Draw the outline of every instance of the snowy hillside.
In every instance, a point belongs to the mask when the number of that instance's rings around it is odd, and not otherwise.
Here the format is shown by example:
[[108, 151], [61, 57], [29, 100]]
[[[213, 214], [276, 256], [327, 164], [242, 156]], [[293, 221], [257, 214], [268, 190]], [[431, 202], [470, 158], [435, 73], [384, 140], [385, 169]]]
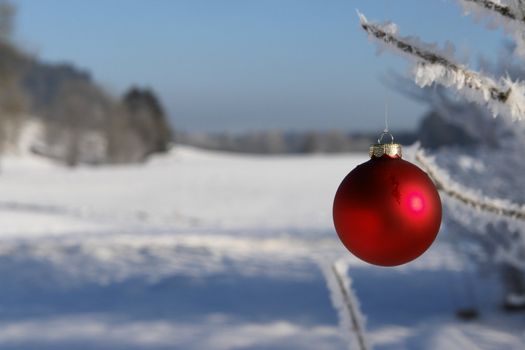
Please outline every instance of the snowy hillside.
[[[501, 293], [495, 274], [478, 275], [472, 265], [453, 251], [446, 229], [442, 229], [439, 240], [420, 260], [400, 268], [378, 268], [356, 261], [342, 248], [332, 227], [331, 214], [332, 199], [339, 182], [356, 165], [366, 160], [368, 155], [256, 157], [207, 152], [178, 146], [169, 155], [155, 158], [145, 165], [68, 169], [26, 154], [3, 158], [0, 180], [0, 349], [347, 349], [355, 336], [333, 306], [327, 284], [327, 266], [341, 258], [349, 263], [349, 275], [367, 321], [365, 336], [376, 349], [524, 349], [525, 341], [523, 314], [510, 314], [500, 311]], [[457, 308], [478, 306], [481, 317], [473, 321], [461, 321], [454, 316]]]

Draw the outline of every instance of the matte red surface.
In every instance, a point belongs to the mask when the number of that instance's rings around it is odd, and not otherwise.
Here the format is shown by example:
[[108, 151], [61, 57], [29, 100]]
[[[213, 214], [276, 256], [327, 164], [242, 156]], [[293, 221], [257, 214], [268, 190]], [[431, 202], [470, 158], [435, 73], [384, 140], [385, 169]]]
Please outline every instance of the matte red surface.
[[380, 158], [373, 158], [352, 170], [344, 179], [338, 189], [334, 200], [333, 211], [334, 224], [339, 237], [348, 250], [361, 259], [372, 264], [384, 266], [394, 266], [406, 263], [418, 257], [426, 251], [435, 239], [440, 228], [442, 213], [440, 197], [433, 183], [426, 173], [413, 164], [402, 159], [384, 156]]

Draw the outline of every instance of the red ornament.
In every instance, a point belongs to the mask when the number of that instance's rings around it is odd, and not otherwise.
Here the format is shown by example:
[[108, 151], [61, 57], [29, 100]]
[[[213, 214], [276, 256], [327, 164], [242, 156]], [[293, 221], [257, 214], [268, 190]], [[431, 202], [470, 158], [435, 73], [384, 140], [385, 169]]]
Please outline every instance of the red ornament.
[[347, 249], [361, 259], [372, 264], [384, 266], [394, 266], [403, 264], [413, 260], [425, 252], [435, 240], [440, 227], [442, 212], [440, 197], [433, 183], [426, 173], [411, 163], [401, 159], [401, 146], [397, 144], [379, 144], [371, 145], [370, 152], [371, 159], [352, 170], [344, 179], [340, 185], [335, 196], [333, 208], [334, 224], [339, 237]]

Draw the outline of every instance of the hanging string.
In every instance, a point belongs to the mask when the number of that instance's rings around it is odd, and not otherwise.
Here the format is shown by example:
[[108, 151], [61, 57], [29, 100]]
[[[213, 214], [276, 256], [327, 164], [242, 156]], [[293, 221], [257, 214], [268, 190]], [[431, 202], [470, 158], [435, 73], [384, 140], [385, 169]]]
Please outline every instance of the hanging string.
[[[384, 100], [384, 120], [385, 126], [383, 131], [378, 140], [378, 143], [382, 143], [383, 136], [388, 135], [391, 139], [391, 143], [394, 143], [394, 138], [392, 134], [390, 133], [389, 128], [389, 119], [388, 121], [389, 115], [388, 103], [389, 101], [389, 91], [387, 86], [384, 86], [385, 91]], [[391, 2], [387, 1], [385, 6], [387, 14], [388, 13], [390, 13], [390, 3]]]
[[390, 133], [389, 129], [388, 116], [389, 118], [388, 111], [388, 90], [385, 86], [385, 104], [384, 115], [385, 127], [378, 139], [378, 144], [382, 144], [383, 137], [386, 136], [390, 137], [390, 143], [394, 144], [394, 138], [392, 134]]
[[387, 97], [385, 97], [385, 116], [384, 114], [385, 122], [385, 127], [383, 132], [385, 133], [389, 133], [388, 116], [388, 104]]

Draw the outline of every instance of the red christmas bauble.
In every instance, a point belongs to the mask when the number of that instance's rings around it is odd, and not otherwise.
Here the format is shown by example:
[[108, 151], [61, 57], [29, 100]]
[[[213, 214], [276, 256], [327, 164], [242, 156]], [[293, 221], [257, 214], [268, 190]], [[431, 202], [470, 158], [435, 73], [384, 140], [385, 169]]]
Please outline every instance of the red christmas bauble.
[[396, 144], [376, 144], [371, 147], [371, 159], [352, 170], [344, 179], [340, 185], [335, 196], [333, 208], [333, 217], [336, 230], [340, 239], [347, 249], [359, 258], [369, 263], [384, 266], [394, 266], [404, 264], [418, 257], [428, 249], [435, 239], [440, 227], [442, 212], [440, 197], [433, 183], [426, 173], [411, 163], [401, 158], [401, 146]]

